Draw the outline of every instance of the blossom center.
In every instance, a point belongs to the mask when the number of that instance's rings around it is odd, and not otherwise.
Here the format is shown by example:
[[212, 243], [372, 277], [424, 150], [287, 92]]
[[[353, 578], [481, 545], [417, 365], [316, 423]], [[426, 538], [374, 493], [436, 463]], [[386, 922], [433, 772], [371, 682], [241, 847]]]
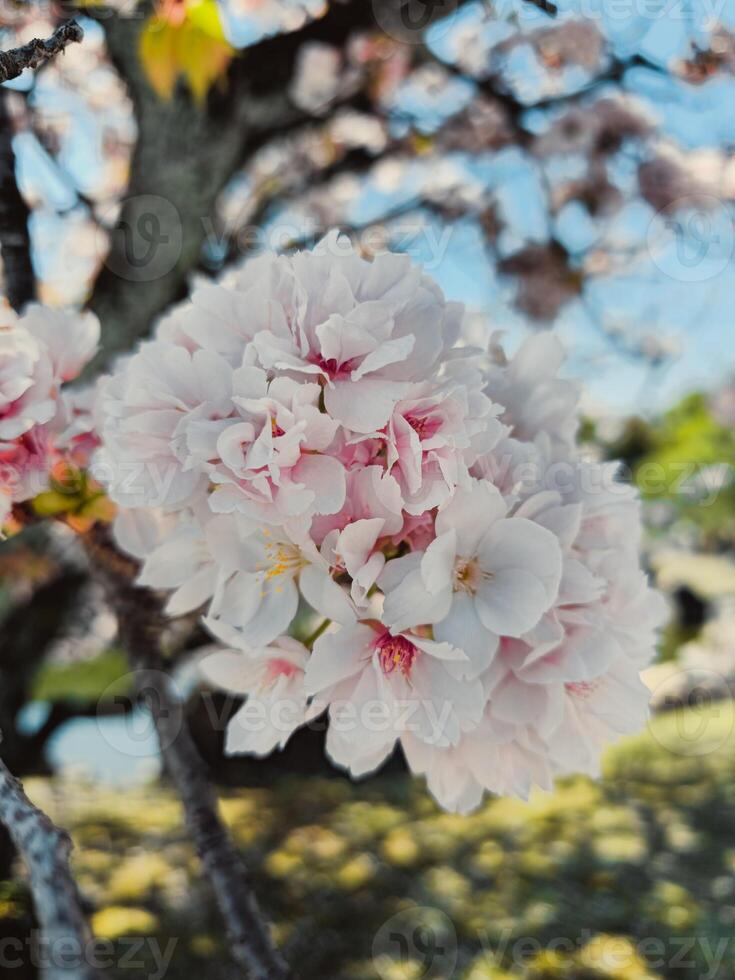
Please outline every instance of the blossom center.
[[564, 685], [568, 693], [581, 700], [585, 700], [591, 696], [598, 689], [602, 682], [598, 679], [590, 681], [569, 682]]
[[454, 582], [453, 587], [455, 592], [462, 591], [474, 596], [482, 584], [492, 578], [492, 573], [484, 570], [480, 566], [476, 558], [470, 559], [459, 558], [455, 564], [454, 575]]
[[274, 658], [268, 662], [265, 680], [268, 685], [273, 685], [281, 677], [291, 678], [299, 668], [291, 662], [283, 658]]
[[[278, 541], [267, 541], [265, 547], [265, 556], [268, 567], [265, 571], [265, 579], [269, 580], [284, 575], [292, 575], [308, 564], [298, 547], [289, 543]], [[267, 537], [266, 531], [262, 533]]]
[[341, 363], [335, 358], [324, 358], [321, 354], [313, 359], [313, 363], [319, 367], [330, 380], [334, 380], [338, 378], [348, 378], [354, 368], [354, 359]]
[[407, 415], [406, 420], [410, 426], [417, 434], [420, 440], [431, 438], [441, 427], [441, 420], [433, 416], [429, 415], [418, 416], [412, 415]]
[[409, 676], [415, 659], [419, 649], [403, 635], [395, 636], [386, 631], [377, 641], [376, 646], [380, 666], [384, 674], [388, 675], [398, 669], [405, 677]]

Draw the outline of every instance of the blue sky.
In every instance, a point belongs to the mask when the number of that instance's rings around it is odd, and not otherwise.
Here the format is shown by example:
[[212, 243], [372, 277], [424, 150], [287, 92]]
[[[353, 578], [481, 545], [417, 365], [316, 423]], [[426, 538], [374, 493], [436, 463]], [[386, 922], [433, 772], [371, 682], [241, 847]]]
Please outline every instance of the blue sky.
[[[589, 404], [605, 412], [657, 411], [691, 388], [711, 387], [735, 372], [735, 342], [732, 311], [735, 292], [735, 239], [732, 204], [715, 201], [704, 228], [698, 215], [683, 216], [684, 235], [671, 235], [649, 207], [639, 200], [622, 211], [607, 234], [617, 245], [638, 251], [640, 257], [620, 274], [600, 280], [587, 290], [586, 302], [568, 303], [555, 324], [570, 350], [569, 370], [587, 380]], [[39, 272], [64, 276], [68, 237], [74, 235], [81, 211], [76, 192], [93, 186], [102, 148], [98, 121], [68, 93], [40, 83], [35, 97], [47, 109], [72, 112], [72, 124], [57, 163], [30, 133], [16, 138], [22, 186], [41, 202], [32, 224]], [[649, 15], [612, 16], [622, 0], [560, 0], [561, 19], [581, 12], [597, 18], [618, 55], [638, 51], [661, 66], [688, 53], [691, 40], [705, 43], [713, 11], [724, 24], [735, 28], [735, 0], [644, 0], [624, 0], [631, 10], [654, 11]], [[515, 149], [469, 158], [458, 154], [452, 161], [472, 182], [494, 190], [506, 226], [498, 246], [507, 255], [526, 242], [544, 241], [551, 230], [572, 251], [586, 248], [597, 233], [584, 209], [571, 205], [550, 230], [538, 173]], [[447, 295], [486, 315], [492, 328], [505, 330], [512, 347], [529, 326], [514, 310], [508, 284], [497, 280], [477, 228], [470, 221], [458, 221], [445, 241], [442, 228], [429, 218], [426, 231], [411, 242], [411, 254], [440, 282]], [[697, 88], [645, 68], [631, 70], [623, 81], [666, 135], [688, 150], [721, 150], [735, 145], [735, 79], [724, 76]], [[605, 338], [600, 324], [622, 328], [633, 337], [652, 331], [677, 336], [681, 353], [654, 372], [622, 354]], [[400, 107], [429, 132], [471, 95], [472, 87], [457, 81], [427, 107], [410, 87], [402, 94]], [[360, 223], [412, 197], [422, 165], [417, 163], [389, 193], [370, 183], [353, 203], [349, 219]], [[506, 66], [519, 94], [531, 101], [543, 94], [543, 77], [522, 48]], [[464, 23], [479, 23], [480, 4], [465, 6], [450, 28], [441, 24], [432, 31], [432, 45], [439, 58], [449, 56], [453, 30]], [[524, 0], [505, 0], [495, 7], [501, 13], [516, 12], [521, 30], [531, 30], [549, 21]], [[232, 37], [241, 45], [254, 42], [263, 29], [223, 4]], [[633, 186], [635, 163], [621, 153], [612, 167], [619, 187]], [[571, 92], [587, 81], [583, 69], [565, 69], [563, 83]], [[507, 21], [495, 21], [481, 29], [498, 38], [510, 29]], [[541, 131], [548, 121], [545, 113], [529, 110], [528, 125]], [[575, 162], [561, 157], [553, 162], [560, 174]], [[89, 23], [91, 36], [100, 29]]]

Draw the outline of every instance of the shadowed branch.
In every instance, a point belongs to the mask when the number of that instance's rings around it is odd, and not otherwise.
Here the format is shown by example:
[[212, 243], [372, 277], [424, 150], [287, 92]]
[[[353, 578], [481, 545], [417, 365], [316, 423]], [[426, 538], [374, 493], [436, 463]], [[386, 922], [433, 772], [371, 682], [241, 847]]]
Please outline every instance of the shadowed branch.
[[12, 142], [12, 126], [6, 103], [7, 94], [0, 89], [0, 247], [4, 277], [4, 292], [11, 306], [18, 312], [29, 302], [35, 299], [35, 279], [31, 256], [31, 245], [28, 225], [29, 209], [17, 186], [15, 167], [15, 157]]
[[137, 683], [139, 694], [148, 707], [154, 720], [165, 767], [183, 803], [187, 828], [195, 844], [227, 929], [232, 957], [253, 980], [296, 980], [273, 942], [252, 887], [247, 869], [219, 815], [218, 804], [207, 770], [190, 733], [182, 704], [161, 657], [161, 638], [166, 625], [158, 598], [150, 591], [136, 587], [133, 582], [137, 569], [135, 563], [117, 553], [104, 528], [96, 527], [86, 536], [85, 545], [94, 567], [102, 575], [109, 601], [117, 616], [120, 642], [138, 672]]
[[20, 783], [0, 759], [0, 821], [7, 829], [16, 848], [27, 866], [36, 915], [43, 932], [44, 946], [49, 952], [49, 961], [42, 970], [43, 980], [100, 980], [101, 974], [86, 961], [92, 937], [82, 908], [81, 898], [69, 867], [69, 858], [72, 846], [69, 836], [54, 825], [49, 818], [30, 802]]

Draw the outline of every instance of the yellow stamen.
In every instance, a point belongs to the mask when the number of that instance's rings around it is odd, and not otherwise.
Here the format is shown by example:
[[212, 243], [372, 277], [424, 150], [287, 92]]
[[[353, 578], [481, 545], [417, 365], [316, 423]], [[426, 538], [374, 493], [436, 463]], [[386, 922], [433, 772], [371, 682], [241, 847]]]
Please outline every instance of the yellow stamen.
[[268, 566], [264, 576], [266, 580], [273, 579], [285, 574], [294, 574], [308, 564], [297, 547], [286, 543], [279, 542], [266, 544], [265, 551]]

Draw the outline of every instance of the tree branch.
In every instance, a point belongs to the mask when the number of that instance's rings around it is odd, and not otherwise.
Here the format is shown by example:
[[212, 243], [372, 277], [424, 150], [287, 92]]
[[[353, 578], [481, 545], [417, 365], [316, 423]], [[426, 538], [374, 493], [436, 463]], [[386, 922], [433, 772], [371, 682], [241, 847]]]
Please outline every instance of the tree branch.
[[12, 144], [12, 126], [6, 103], [6, 93], [0, 90], [0, 251], [2, 258], [4, 278], [4, 292], [11, 306], [18, 312], [29, 302], [35, 299], [36, 289], [34, 272], [31, 257], [31, 245], [28, 225], [29, 209], [18, 188], [15, 171], [15, 157]]
[[[28, 227], [29, 209], [17, 186], [15, 160], [12, 143], [12, 125], [5, 101], [6, 93], [0, 90], [0, 246], [4, 275], [4, 292], [11, 306], [17, 311], [36, 298], [36, 282], [31, 256], [31, 243]], [[68, 44], [83, 40], [83, 29], [73, 19], [59, 27], [48, 40], [35, 39], [22, 46], [5, 52], [0, 51], [0, 83], [17, 78], [25, 68], [37, 68], [64, 50]]]
[[140, 689], [155, 722], [166, 770], [176, 786], [183, 803], [187, 826], [214, 891], [229, 937], [233, 959], [255, 980], [285, 980], [293, 976], [279, 952], [274, 946], [250, 882], [247, 870], [219, 816], [217, 800], [204, 764], [191, 736], [181, 705], [170, 678], [164, 671], [156, 668], [143, 670], [140, 675]]
[[34, 39], [22, 46], [5, 52], [0, 51], [0, 83], [15, 79], [27, 68], [35, 69], [61, 52], [71, 43], [80, 42], [84, 35], [83, 30], [75, 20], [70, 20], [56, 29], [53, 35], [46, 40]]
[[219, 816], [217, 800], [204, 763], [191, 736], [182, 705], [162, 659], [160, 645], [165, 623], [159, 600], [152, 592], [136, 587], [133, 582], [137, 569], [135, 563], [120, 555], [114, 548], [105, 529], [96, 526], [86, 537], [85, 546], [95, 569], [101, 572], [109, 600], [118, 618], [119, 642], [127, 652], [133, 666], [139, 670], [138, 682], [139, 694], [146, 703], [154, 720], [164, 763], [183, 803], [187, 829], [195, 844], [227, 929], [233, 958], [253, 980], [296, 980], [273, 942], [252, 887], [247, 869]]
[[70, 870], [69, 861], [72, 844], [68, 834], [58, 829], [51, 820], [31, 803], [20, 784], [0, 759], [0, 820], [7, 829], [28, 870], [36, 914], [43, 933], [44, 947], [49, 959], [42, 971], [43, 980], [98, 980], [101, 975], [86, 962], [91, 940], [91, 935], [82, 907], [80, 895]]

